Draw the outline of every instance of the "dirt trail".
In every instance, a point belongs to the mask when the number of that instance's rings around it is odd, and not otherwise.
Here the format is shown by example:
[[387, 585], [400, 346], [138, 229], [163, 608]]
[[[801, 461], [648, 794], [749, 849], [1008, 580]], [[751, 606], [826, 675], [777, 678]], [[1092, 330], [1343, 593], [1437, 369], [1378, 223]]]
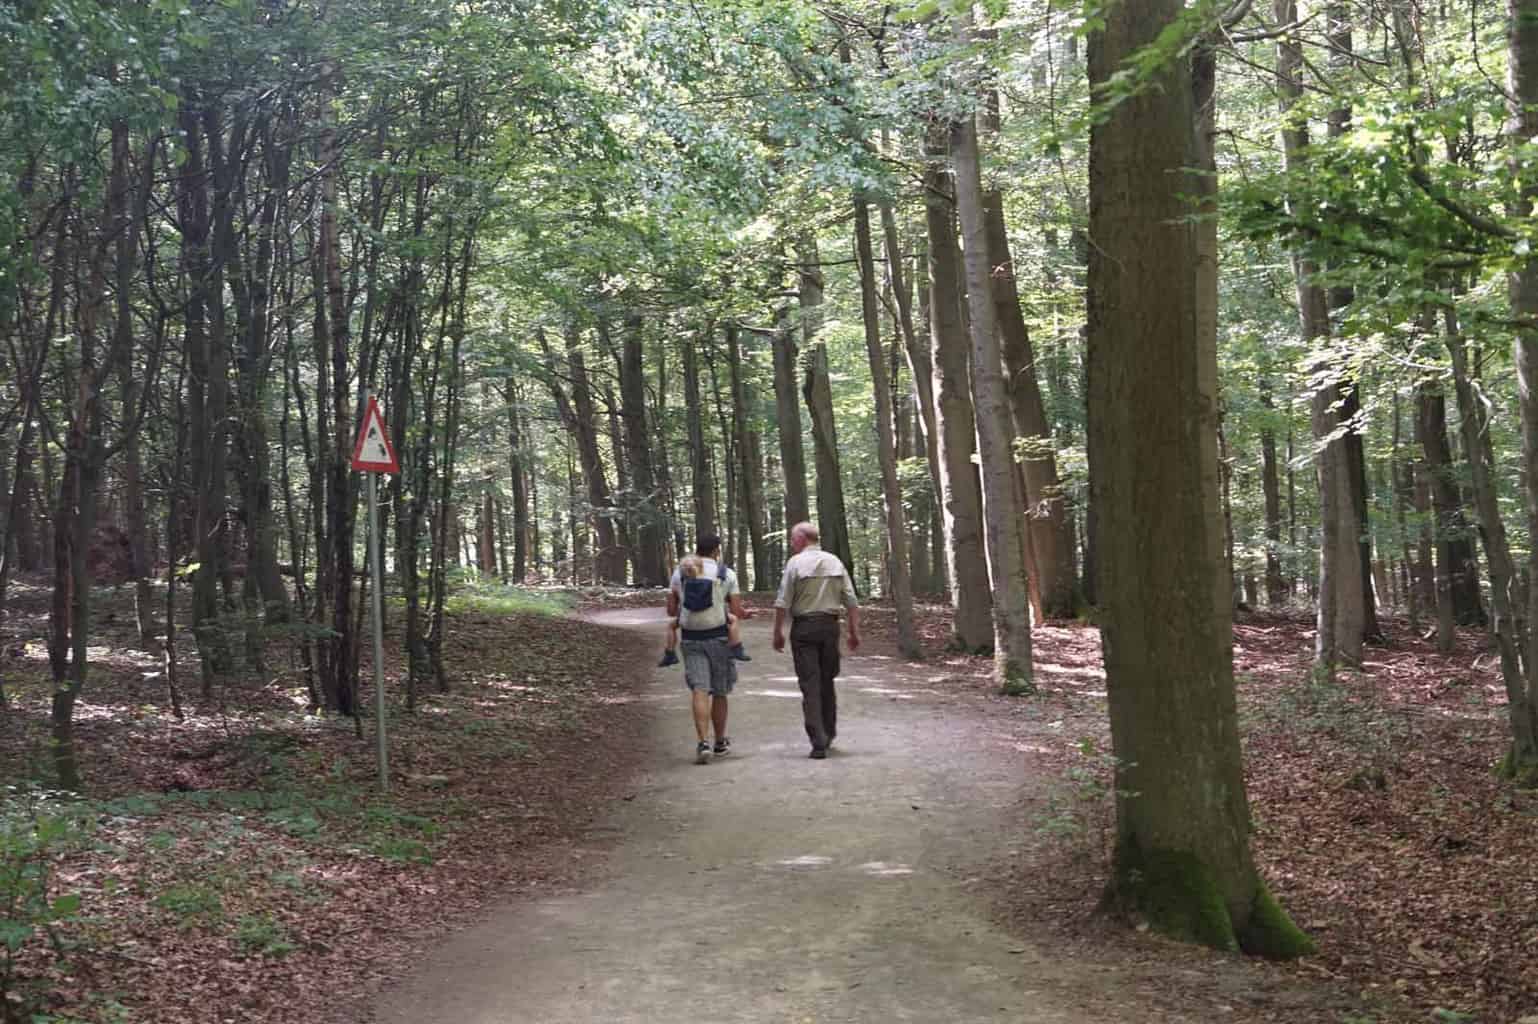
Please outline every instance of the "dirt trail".
[[[1061, 1022], [1234, 1020], [1233, 1009], [1200, 999], [1176, 1009], [1148, 989], [1149, 978], [1124, 975], [1115, 965], [1086, 963], [1005, 933], [989, 919], [978, 872], [1009, 847], [1004, 826], [1021, 793], [1018, 763], [995, 750], [975, 705], [939, 702], [924, 692], [923, 677], [875, 655], [847, 659], [841, 684], [839, 744], [828, 761], [810, 761], [799, 719], [799, 696], [788, 657], [772, 653], [763, 618], [749, 624], [748, 645], [756, 660], [743, 666], [732, 707], [733, 754], [706, 766], [692, 764], [693, 738], [680, 668], [655, 672], [645, 696], [663, 703], [646, 774], [604, 827], [616, 840], [603, 880], [586, 893], [510, 905], [438, 948], [412, 977], [377, 1000], [377, 1018], [389, 1024], [578, 1024], [688, 1021], [841, 1024], [848, 1022]], [[605, 624], [660, 630], [660, 611], [618, 611], [594, 617]], [[1241, 964], [1231, 964], [1240, 991], [1255, 980]]]

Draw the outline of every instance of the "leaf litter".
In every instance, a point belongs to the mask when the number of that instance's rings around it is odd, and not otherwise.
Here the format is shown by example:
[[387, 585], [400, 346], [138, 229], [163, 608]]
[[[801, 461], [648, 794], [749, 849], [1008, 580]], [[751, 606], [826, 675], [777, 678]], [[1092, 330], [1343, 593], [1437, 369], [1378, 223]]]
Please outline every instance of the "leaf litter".
[[[1048, 928], [1060, 941], [1145, 972], [1148, 998], [1176, 1009], [1204, 999], [1223, 1020], [1468, 1021], [1504, 1024], [1538, 1012], [1538, 793], [1515, 788], [1493, 772], [1507, 745], [1506, 709], [1498, 665], [1479, 630], [1461, 630], [1453, 653], [1445, 655], [1401, 621], [1385, 617], [1386, 643], [1369, 647], [1361, 672], [1342, 672], [1334, 686], [1311, 683], [1313, 623], [1299, 614], [1249, 613], [1236, 622], [1234, 659], [1255, 858], [1274, 895], [1319, 944], [1318, 954], [1287, 964], [1247, 964], [1256, 984], [1249, 993], [1224, 990], [1211, 966], [1231, 958], [1191, 949], [1109, 919], [1102, 910], [1114, 833], [1110, 748], [1098, 629], [1055, 621], [1033, 629], [1038, 696], [1010, 699], [995, 694], [989, 659], [946, 654], [947, 611], [928, 605], [916, 617], [928, 658], [921, 669], [930, 685], [983, 704], [997, 743], [1019, 758], [1023, 778], [1052, 780], [1046, 787], [1023, 784], [1013, 817], [1020, 848], [992, 877], [995, 905], [1014, 928], [1035, 938]], [[1322, 984], [1339, 996], [1328, 1017], [1287, 1005], [1288, 992]], [[880, 604], [865, 610], [866, 632], [881, 643], [895, 638], [894, 614]]]
[[[81, 896], [81, 911], [59, 929], [66, 953], [58, 959], [40, 942], [28, 946], [20, 962], [24, 992], [51, 1016], [82, 1022], [288, 1022], [354, 1024], [366, 1019], [367, 995], [409, 970], [436, 935], [465, 926], [497, 899], [571, 891], [600, 867], [609, 837], [592, 826], [628, 783], [643, 747], [652, 705], [633, 699], [638, 667], [650, 664], [638, 635], [545, 614], [482, 614], [472, 605], [452, 614], [445, 654], [450, 692], [424, 694], [414, 715], [391, 696], [391, 795], [376, 796], [369, 660], [362, 666], [365, 738], [356, 738], [351, 721], [305, 714], [303, 675], [280, 643], [268, 650], [269, 672], [234, 678], [209, 701], [188, 694], [189, 719], [178, 724], [164, 708], [164, 684], [132, 647], [122, 614], [104, 620], [105, 657], [93, 664], [77, 729], [94, 823], [88, 842], [56, 859], [56, 887]], [[47, 680], [37, 595], [22, 595], [2, 629], [8, 709], [0, 714], [0, 770], [10, 779], [36, 776], [45, 765]], [[400, 636], [387, 635], [386, 691], [399, 696], [404, 687]], [[196, 681], [196, 663], [188, 663], [181, 676]]]

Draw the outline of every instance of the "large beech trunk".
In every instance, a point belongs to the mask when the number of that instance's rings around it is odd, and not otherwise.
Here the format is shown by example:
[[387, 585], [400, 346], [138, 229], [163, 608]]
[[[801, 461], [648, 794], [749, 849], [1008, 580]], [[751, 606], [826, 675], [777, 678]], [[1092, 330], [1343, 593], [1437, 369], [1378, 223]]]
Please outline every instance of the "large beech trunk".
[[[1254, 866], [1237, 724], [1229, 603], [1218, 598], [1225, 585], [1215, 482], [1208, 456], [1218, 414], [1203, 386], [1196, 304], [1196, 247], [1186, 199], [1192, 154], [1192, 95], [1181, 62], [1173, 61], [1144, 89], [1120, 100], [1092, 130], [1090, 156], [1089, 369], [1089, 450], [1103, 642], [1116, 773], [1117, 835], [1112, 890], [1118, 902], [1141, 913], [1155, 928], [1186, 939], [1268, 955], [1292, 955], [1310, 947], [1269, 895]], [[1142, 0], [1108, 9], [1104, 30], [1090, 37], [1089, 68], [1092, 89], [1100, 89], [1180, 15], [1180, 0]]]

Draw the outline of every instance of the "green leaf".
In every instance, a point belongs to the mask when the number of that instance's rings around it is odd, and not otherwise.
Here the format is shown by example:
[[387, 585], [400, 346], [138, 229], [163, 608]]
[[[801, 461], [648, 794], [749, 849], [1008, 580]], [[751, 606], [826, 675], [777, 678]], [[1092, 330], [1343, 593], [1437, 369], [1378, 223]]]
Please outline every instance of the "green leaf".
[[19, 950], [32, 935], [34, 930], [32, 925], [9, 919], [0, 919], [0, 943], [13, 952]]
[[911, 23], [925, 20], [933, 16], [939, 9], [939, 0], [921, 0], [921, 2], [909, 8], [897, 12], [893, 19], [900, 23]]

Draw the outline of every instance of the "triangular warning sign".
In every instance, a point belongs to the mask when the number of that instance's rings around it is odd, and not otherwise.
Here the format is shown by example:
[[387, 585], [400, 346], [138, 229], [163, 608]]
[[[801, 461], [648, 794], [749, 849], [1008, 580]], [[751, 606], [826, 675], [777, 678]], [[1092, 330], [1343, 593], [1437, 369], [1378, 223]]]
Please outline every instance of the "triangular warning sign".
[[390, 443], [388, 432], [376, 398], [370, 395], [351, 461], [352, 466], [355, 470], [398, 474], [400, 470], [396, 455]]

